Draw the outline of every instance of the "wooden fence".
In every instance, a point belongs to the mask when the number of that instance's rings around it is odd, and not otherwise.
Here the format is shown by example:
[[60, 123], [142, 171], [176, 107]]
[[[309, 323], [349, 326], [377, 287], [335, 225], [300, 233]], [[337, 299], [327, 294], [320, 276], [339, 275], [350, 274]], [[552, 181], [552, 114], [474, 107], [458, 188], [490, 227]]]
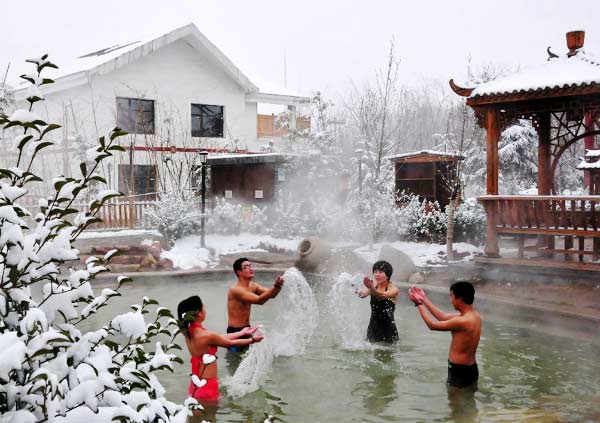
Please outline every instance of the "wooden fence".
[[[145, 213], [149, 210], [155, 207], [157, 195], [155, 193], [150, 195], [142, 195], [134, 196], [131, 202], [129, 197], [123, 197], [111, 198], [104, 203], [97, 214], [103, 221], [90, 226], [90, 229], [109, 229], [132, 228], [139, 228], [142, 226]], [[39, 202], [40, 196], [28, 195], [19, 199], [19, 203], [27, 208], [34, 214], [39, 210]], [[80, 202], [70, 206], [81, 211], [89, 211], [89, 204]]]

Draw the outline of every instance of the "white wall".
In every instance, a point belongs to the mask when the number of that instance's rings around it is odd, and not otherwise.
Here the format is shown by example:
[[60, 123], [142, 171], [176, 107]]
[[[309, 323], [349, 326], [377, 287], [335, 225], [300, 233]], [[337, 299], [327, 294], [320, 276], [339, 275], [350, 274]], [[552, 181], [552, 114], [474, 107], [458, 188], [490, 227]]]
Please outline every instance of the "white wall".
[[[45, 103], [38, 103], [34, 111], [49, 121], [62, 124], [64, 129], [55, 131], [52, 138], [57, 142], [69, 137], [69, 148], [79, 148], [80, 142], [73, 139], [76, 134], [82, 135], [84, 143], [93, 145], [99, 136], [106, 136], [116, 124], [116, 97], [144, 98], [155, 101], [155, 135], [131, 135], [120, 141], [124, 145], [172, 145], [180, 147], [233, 148], [248, 148], [252, 151], [257, 151], [257, 104], [245, 102], [245, 94], [240, 86], [208, 58], [202, 55], [183, 40], [179, 40], [106, 75], [93, 75], [90, 83], [47, 95]], [[191, 138], [191, 103], [221, 105], [225, 107], [224, 138]], [[51, 160], [45, 160], [45, 173], [52, 173], [51, 169], [56, 169], [54, 174], [63, 172], [62, 153], [45, 154]], [[105, 168], [106, 176], [111, 179], [113, 188], [117, 186], [116, 163], [129, 163], [129, 155], [125, 152], [112, 164], [111, 169]], [[144, 153], [135, 152], [135, 163], [148, 163], [155, 159]], [[78, 176], [78, 160], [76, 151], [71, 151], [71, 173]]]

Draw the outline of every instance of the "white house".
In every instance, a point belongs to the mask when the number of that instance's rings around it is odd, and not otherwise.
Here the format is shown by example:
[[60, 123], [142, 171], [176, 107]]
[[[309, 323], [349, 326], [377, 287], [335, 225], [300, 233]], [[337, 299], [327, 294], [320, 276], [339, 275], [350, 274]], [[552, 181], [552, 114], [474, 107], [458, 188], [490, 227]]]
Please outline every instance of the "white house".
[[[51, 160], [44, 160], [45, 168], [40, 171], [49, 177], [61, 172], [67, 176], [77, 173], [77, 165], [89, 147], [94, 144], [99, 136], [106, 135], [117, 125], [129, 133], [120, 143], [129, 151], [118, 156], [102, 170], [112, 187], [127, 193], [130, 175], [135, 182], [134, 194], [143, 194], [170, 188], [179, 173], [190, 174], [197, 162], [196, 151], [205, 150], [223, 152], [262, 152], [265, 141], [257, 136], [257, 103], [264, 103], [285, 105], [294, 123], [297, 105], [310, 101], [307, 97], [262, 91], [255, 85], [213, 44], [192, 23], [145, 42], [139, 41], [113, 46], [81, 56], [70, 63], [56, 63], [60, 68], [54, 84], [44, 85], [42, 90], [46, 101], [36, 112], [49, 121], [61, 124], [63, 128], [53, 134], [54, 140], [60, 145], [45, 153]], [[15, 92], [16, 104], [24, 104], [28, 91], [23, 88]]]

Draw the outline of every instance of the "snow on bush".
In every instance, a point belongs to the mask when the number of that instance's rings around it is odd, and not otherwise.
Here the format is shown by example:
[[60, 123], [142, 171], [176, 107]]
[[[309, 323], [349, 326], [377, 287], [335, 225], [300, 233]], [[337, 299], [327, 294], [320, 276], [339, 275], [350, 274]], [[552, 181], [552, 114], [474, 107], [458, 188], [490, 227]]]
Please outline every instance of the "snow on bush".
[[[80, 211], [73, 206], [79, 194], [84, 193], [93, 181], [106, 185], [106, 181], [96, 173], [104, 159], [124, 149], [116, 142], [124, 133], [116, 127], [107, 138], [101, 137], [92, 163], [80, 163], [80, 178], [59, 176], [53, 180], [54, 193], [39, 202], [39, 212], [31, 212], [17, 203], [32, 183], [42, 181], [31, 169], [41, 150], [53, 144], [44, 137], [60, 126], [44, 122], [38, 116], [31, 120], [33, 105], [42, 99], [35, 95], [28, 98], [29, 108], [13, 114], [19, 121], [0, 113], [0, 129], [6, 134], [15, 133], [19, 135], [14, 166], [0, 170], [0, 422], [39, 422], [122, 421], [151, 422], [184, 421], [190, 409], [198, 406], [189, 400], [186, 407], [178, 406], [164, 398], [165, 391], [154, 372], [161, 369], [172, 369], [173, 363], [183, 361], [169, 351], [180, 348], [172, 342], [178, 331], [177, 324], [170, 311], [159, 307], [156, 301], [145, 298], [129, 312], [116, 316], [97, 330], [83, 331], [79, 325], [104, 306], [110, 298], [119, 295], [119, 288], [128, 278], [119, 276], [114, 289], [105, 288], [99, 296], [95, 294], [91, 282], [97, 274], [107, 271], [114, 250], [103, 257], [92, 257], [86, 261], [84, 269], [64, 273], [62, 263], [77, 259], [79, 253], [71, 244], [87, 226], [99, 221], [97, 215], [103, 203], [118, 193], [104, 191], [90, 202], [88, 211]], [[40, 76], [44, 67], [56, 67], [44, 57], [30, 60], [36, 67], [36, 74], [22, 76], [37, 87], [53, 82]]]
[[144, 227], [147, 229], [156, 229], [172, 244], [178, 239], [197, 231], [200, 226], [200, 221], [201, 215], [196, 200], [189, 198], [185, 198], [177, 193], [163, 193], [155, 206], [146, 212], [144, 219]]
[[227, 234], [239, 234], [241, 230], [242, 220], [242, 205], [231, 202], [224, 198], [218, 197], [215, 200], [215, 204], [213, 209], [209, 215], [206, 224], [206, 229], [208, 233]]
[[398, 211], [397, 226], [399, 235], [403, 238], [418, 241], [439, 242], [443, 240], [446, 234], [447, 226], [447, 216], [445, 212], [441, 210], [438, 203], [425, 200], [419, 202], [419, 197], [414, 195], [406, 195], [401, 198], [401, 205]]
[[455, 213], [454, 237], [457, 242], [467, 242], [476, 245], [482, 245], [485, 239], [486, 233], [486, 214], [482, 205], [473, 198], [469, 198], [459, 205]]

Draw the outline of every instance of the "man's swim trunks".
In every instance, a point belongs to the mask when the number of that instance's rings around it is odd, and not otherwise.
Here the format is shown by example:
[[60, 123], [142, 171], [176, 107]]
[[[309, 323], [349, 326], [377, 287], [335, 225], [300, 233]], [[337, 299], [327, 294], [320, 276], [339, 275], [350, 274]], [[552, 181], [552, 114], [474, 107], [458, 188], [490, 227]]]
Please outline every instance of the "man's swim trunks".
[[188, 388], [188, 392], [189, 396], [194, 398], [200, 401], [217, 401], [220, 399], [218, 382], [217, 378], [204, 378], [207, 383], [203, 386], [199, 388], [197, 387], [191, 381]]
[[456, 364], [449, 361], [448, 364], [448, 370], [447, 385], [454, 387], [463, 388], [473, 384], [477, 382], [479, 374], [478, 369], [477, 363], [470, 365]]
[[[234, 352], [245, 352], [248, 348], [248, 346], [233, 346], [228, 348], [229, 351]], [[226, 332], [227, 333], [233, 333], [238, 332], [242, 330], [246, 327], [249, 327], [249, 324], [248, 326], [242, 327], [241, 328], [228, 326]], [[252, 337], [252, 335], [244, 335], [237, 339], [247, 339]]]

